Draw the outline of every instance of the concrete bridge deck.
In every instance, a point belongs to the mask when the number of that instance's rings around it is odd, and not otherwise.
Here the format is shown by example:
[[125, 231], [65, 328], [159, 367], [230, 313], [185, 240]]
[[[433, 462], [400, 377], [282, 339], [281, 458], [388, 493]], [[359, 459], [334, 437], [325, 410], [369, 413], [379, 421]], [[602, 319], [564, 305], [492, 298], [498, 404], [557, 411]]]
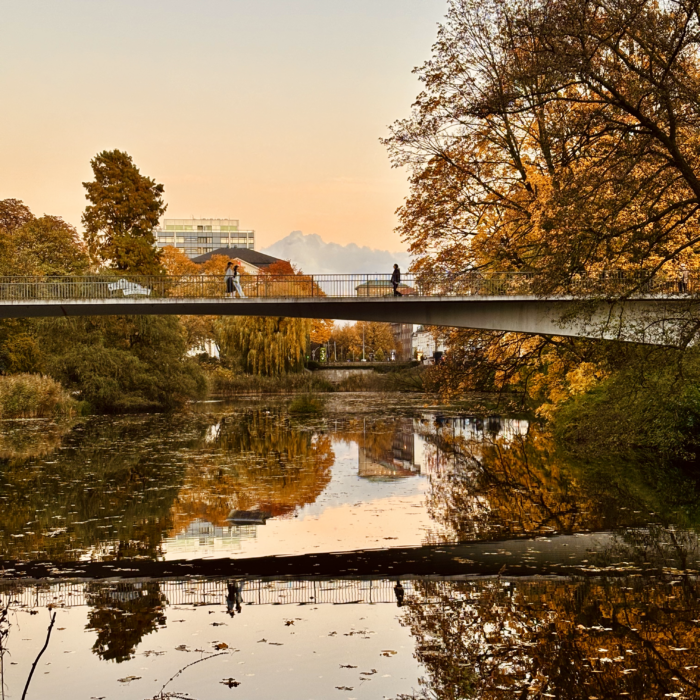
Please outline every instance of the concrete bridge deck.
[[664, 344], [676, 344], [688, 324], [692, 324], [697, 301], [688, 284], [680, 288], [674, 280], [640, 284], [627, 278], [583, 280], [577, 288], [582, 294], [545, 296], [533, 292], [538, 287], [536, 278], [518, 273], [499, 273], [494, 275], [425, 282], [407, 275], [399, 287], [404, 296], [395, 297], [387, 276], [371, 275], [258, 276], [241, 278], [245, 299], [226, 296], [222, 276], [210, 276], [130, 278], [101, 275], [86, 277], [0, 278], [0, 318], [64, 317], [98, 315], [155, 315], [276, 316], [389, 322]]

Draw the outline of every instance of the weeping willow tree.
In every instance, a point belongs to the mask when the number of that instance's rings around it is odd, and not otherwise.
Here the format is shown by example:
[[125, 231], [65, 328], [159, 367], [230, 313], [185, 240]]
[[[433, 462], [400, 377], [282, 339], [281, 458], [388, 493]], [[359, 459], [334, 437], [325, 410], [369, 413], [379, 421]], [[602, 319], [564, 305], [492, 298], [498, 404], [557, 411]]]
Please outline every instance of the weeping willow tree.
[[247, 372], [258, 375], [277, 376], [302, 370], [307, 341], [311, 328], [311, 322], [307, 319], [301, 319], [282, 317], [233, 317], [221, 319], [217, 325], [218, 343], [222, 358], [229, 362], [237, 362]]

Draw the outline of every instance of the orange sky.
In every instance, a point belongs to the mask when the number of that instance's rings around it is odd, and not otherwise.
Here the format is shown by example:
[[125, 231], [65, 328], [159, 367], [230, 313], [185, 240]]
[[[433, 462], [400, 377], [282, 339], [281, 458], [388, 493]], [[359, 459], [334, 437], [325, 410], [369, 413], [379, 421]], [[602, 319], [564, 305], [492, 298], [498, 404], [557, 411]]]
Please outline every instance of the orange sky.
[[294, 230], [320, 234], [325, 240], [395, 250], [405, 248], [394, 232], [395, 210], [407, 193], [405, 172], [391, 170], [383, 147], [378, 141], [392, 121], [407, 116], [420, 86], [410, 69], [427, 59], [446, 0], [285, 0], [10, 0], [4, 2], [0, 38], [0, 92], [4, 96], [0, 119], [0, 198], [14, 197], [25, 201], [36, 214], [53, 213], [78, 226], [85, 203], [81, 181], [91, 178], [89, 159], [100, 150], [118, 148], [129, 152], [143, 172], [165, 184], [169, 217], [233, 217], [258, 232], [257, 248], [263, 248]]

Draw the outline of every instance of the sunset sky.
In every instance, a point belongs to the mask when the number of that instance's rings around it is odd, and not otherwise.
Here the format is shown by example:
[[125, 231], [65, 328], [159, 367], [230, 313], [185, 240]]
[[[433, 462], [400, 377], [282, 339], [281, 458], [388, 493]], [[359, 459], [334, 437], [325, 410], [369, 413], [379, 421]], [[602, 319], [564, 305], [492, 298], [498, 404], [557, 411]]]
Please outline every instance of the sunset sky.
[[407, 193], [406, 172], [392, 170], [380, 141], [392, 121], [407, 116], [420, 86], [410, 70], [428, 58], [446, 0], [99, 0], [4, 0], [0, 32], [0, 90], [4, 100], [0, 116], [0, 198], [22, 198], [36, 214], [56, 213], [78, 227], [85, 200], [81, 182], [91, 178], [89, 161], [99, 150], [119, 148], [130, 153], [143, 173], [164, 183], [169, 217], [232, 217], [258, 232], [257, 247], [264, 248], [295, 230], [320, 235], [324, 241], [397, 251], [405, 248], [394, 231], [395, 210]]

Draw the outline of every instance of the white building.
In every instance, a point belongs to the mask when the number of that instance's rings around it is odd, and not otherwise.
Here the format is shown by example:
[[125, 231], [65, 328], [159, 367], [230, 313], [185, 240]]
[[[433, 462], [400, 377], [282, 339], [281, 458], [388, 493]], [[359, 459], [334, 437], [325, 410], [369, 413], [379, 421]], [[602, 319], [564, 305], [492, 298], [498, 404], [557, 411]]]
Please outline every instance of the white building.
[[419, 326], [417, 330], [412, 334], [411, 341], [413, 358], [432, 361], [435, 352], [444, 352], [446, 348], [444, 344], [440, 341], [436, 341], [432, 332], [425, 330], [423, 326]]
[[240, 230], [239, 225], [239, 220], [231, 219], [192, 219], [164, 219], [161, 225], [155, 232], [158, 247], [174, 246], [191, 258], [208, 253], [219, 248], [236, 248], [255, 249], [255, 230]]

